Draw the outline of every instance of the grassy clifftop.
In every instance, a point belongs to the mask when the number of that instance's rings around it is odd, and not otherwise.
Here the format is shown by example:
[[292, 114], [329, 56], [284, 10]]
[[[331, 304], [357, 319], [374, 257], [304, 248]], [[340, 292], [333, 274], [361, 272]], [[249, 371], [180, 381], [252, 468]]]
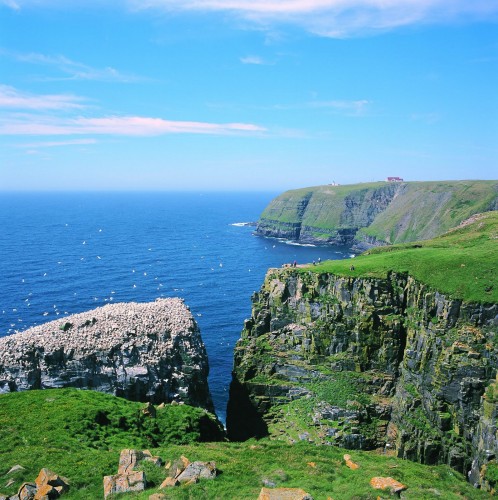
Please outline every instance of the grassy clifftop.
[[431, 238], [443, 233], [474, 214], [498, 209], [498, 181], [435, 181], [426, 182], [388, 183], [382, 182], [340, 186], [320, 186], [288, 191], [275, 198], [262, 213], [258, 225], [257, 232], [262, 235], [281, 237], [308, 242], [369, 245], [378, 244], [392, 244]]
[[[318, 266], [311, 266], [305, 269], [317, 272], [329, 272], [335, 274], [349, 276], [384, 277], [391, 271], [408, 273], [419, 281], [426, 284], [439, 291], [464, 300], [486, 303], [498, 303], [498, 284], [497, 280], [498, 252], [498, 212], [494, 211], [474, 216], [462, 225], [436, 238], [409, 244], [403, 244], [372, 249], [353, 260], [328, 261]], [[354, 270], [349, 269], [353, 262]]]

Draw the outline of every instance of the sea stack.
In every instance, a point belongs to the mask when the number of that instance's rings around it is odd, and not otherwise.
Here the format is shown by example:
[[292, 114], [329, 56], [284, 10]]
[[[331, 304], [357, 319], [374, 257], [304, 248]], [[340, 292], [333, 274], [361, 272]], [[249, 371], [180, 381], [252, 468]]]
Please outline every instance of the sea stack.
[[130, 400], [157, 403], [177, 401], [214, 411], [207, 380], [209, 368], [207, 355], [198, 326], [181, 298], [167, 298], [148, 303], [125, 303], [111, 304], [89, 311], [46, 323], [16, 334], [0, 339], [0, 393], [37, 389], [72, 387], [95, 390], [116, 395]]

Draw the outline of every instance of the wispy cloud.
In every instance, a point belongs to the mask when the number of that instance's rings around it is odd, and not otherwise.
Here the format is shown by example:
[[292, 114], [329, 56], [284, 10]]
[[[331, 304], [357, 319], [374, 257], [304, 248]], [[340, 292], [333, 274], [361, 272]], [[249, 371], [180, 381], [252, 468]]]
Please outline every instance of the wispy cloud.
[[84, 99], [70, 94], [57, 94], [35, 95], [19, 91], [13, 87], [5, 85], [0, 85], [0, 108], [7, 108], [21, 110], [70, 110], [81, 109], [85, 107]]
[[9, 135], [37, 135], [42, 136], [95, 135], [134, 136], [156, 136], [170, 134], [195, 134], [228, 135], [251, 134], [266, 132], [265, 128], [254, 124], [242, 123], [216, 123], [189, 121], [173, 121], [160, 118], [133, 116], [117, 116], [90, 118], [80, 117], [69, 119], [59, 119], [51, 117], [41, 117], [37, 115], [19, 115], [0, 119], [0, 134]]
[[329, 37], [343, 37], [368, 34], [404, 26], [425, 23], [444, 23], [458, 21], [466, 22], [472, 19], [498, 18], [498, 0], [331, 0], [128, 0], [128, 4], [136, 9], [157, 8], [168, 10], [198, 11], [211, 12], [224, 11], [259, 24], [268, 24], [281, 23], [298, 25], [318, 35]]
[[0, 0], [0, 7], [3, 6], [5, 6], [11, 9], [16, 10], [20, 10], [20, 5], [16, 2], [13, 0]]
[[62, 55], [49, 55], [37, 53], [22, 53], [0, 49], [0, 54], [28, 64], [39, 65], [49, 67], [54, 69], [61, 74], [60, 76], [44, 77], [43, 80], [81, 80], [111, 82], [131, 83], [145, 80], [144, 78], [131, 74], [125, 74], [110, 66], [102, 68], [96, 68], [80, 62], [74, 61]]
[[70, 146], [77, 145], [75, 146], [84, 145], [96, 144], [98, 142], [96, 139], [87, 138], [83, 139], [75, 139], [60, 141], [48, 141], [20, 144], [16, 147], [23, 148], [28, 148], [30, 151], [34, 148], [38, 149], [43, 148], [49, 148]]
[[311, 108], [320, 108], [331, 109], [340, 111], [351, 112], [355, 114], [359, 114], [363, 113], [371, 102], [367, 100], [364, 99], [360, 100], [342, 100], [320, 101], [312, 101], [307, 103], [307, 106]]
[[274, 64], [266, 61], [262, 58], [258, 56], [246, 56], [240, 58], [240, 62], [244, 64], [255, 65], [272, 65]]

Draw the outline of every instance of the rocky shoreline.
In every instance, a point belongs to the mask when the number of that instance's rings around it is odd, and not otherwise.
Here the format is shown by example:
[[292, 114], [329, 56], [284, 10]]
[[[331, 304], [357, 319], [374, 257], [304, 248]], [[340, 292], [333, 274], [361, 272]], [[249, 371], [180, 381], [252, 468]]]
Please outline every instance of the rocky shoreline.
[[198, 327], [188, 308], [180, 298], [167, 298], [148, 303], [127, 303], [109, 304], [99, 308], [34, 327], [22, 332], [0, 339], [0, 393], [32, 389], [71, 387], [92, 389], [124, 397], [131, 400], [157, 403], [177, 401], [214, 411], [207, 381], [209, 369], [207, 355]]

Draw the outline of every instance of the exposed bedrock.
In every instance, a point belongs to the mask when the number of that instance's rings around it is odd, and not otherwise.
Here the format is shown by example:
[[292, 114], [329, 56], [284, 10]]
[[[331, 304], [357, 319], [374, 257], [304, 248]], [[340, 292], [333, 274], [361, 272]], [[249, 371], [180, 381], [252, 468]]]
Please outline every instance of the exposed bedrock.
[[175, 297], [148, 303], [122, 303], [109, 305], [34, 327], [22, 332], [0, 339], [0, 393], [37, 389], [68, 387], [92, 389], [122, 397], [130, 400], [156, 403], [177, 401], [214, 411], [207, 380], [209, 368], [206, 351], [197, 325], [184, 301]]
[[448, 298], [404, 274], [391, 274], [385, 279], [349, 278], [285, 268], [269, 270], [261, 290], [253, 296], [252, 318], [247, 320], [235, 350], [233, 378], [228, 406], [227, 429], [230, 439], [242, 439], [267, 435], [292, 442], [302, 440], [323, 444], [333, 444], [352, 449], [382, 449], [402, 457], [429, 464], [446, 463], [468, 474], [474, 484], [491, 487], [498, 471], [496, 460], [498, 453], [497, 423], [498, 409], [498, 305], [469, 303]]

